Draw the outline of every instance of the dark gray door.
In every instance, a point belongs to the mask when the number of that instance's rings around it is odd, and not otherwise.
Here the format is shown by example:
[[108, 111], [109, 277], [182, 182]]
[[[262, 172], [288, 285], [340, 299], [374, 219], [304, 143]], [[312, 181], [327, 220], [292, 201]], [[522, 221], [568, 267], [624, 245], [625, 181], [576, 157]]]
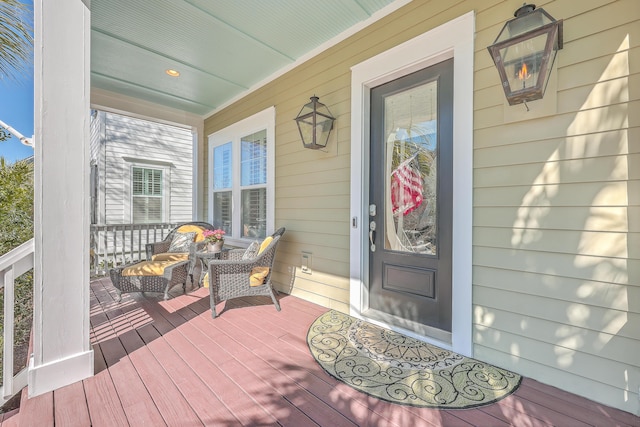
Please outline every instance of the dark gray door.
[[369, 309], [388, 315], [388, 319], [398, 318], [447, 332], [451, 331], [452, 308], [451, 263], [452, 252], [453, 58], [377, 87], [371, 90], [370, 168], [369, 245]]

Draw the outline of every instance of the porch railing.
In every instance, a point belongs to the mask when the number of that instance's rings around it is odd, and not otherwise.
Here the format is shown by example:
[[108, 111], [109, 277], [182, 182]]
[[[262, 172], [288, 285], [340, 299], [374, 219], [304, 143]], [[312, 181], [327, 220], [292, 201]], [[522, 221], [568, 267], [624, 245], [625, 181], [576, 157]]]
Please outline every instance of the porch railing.
[[91, 271], [93, 276], [106, 275], [111, 267], [146, 259], [146, 253], [145, 248], [146, 244], [162, 241], [178, 223], [152, 223], [150, 224], [125, 224], [103, 225], [91, 225], [90, 243]]
[[27, 385], [28, 376], [25, 359], [25, 367], [14, 375], [14, 336], [15, 314], [15, 279], [34, 268], [34, 240], [32, 239], [0, 257], [0, 287], [4, 292], [3, 348], [3, 359], [2, 363], [3, 369], [0, 401], [4, 403], [10, 398]]

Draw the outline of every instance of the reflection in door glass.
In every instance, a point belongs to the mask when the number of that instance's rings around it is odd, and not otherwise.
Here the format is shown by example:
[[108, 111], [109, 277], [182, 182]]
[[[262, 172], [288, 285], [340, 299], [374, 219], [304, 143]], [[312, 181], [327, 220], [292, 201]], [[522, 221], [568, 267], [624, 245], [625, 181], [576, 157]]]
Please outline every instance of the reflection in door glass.
[[385, 228], [386, 232], [385, 248], [390, 250], [433, 255], [437, 254], [437, 156], [438, 150], [437, 127], [437, 80], [386, 97], [384, 107], [385, 133], [386, 148], [385, 152], [386, 194]]

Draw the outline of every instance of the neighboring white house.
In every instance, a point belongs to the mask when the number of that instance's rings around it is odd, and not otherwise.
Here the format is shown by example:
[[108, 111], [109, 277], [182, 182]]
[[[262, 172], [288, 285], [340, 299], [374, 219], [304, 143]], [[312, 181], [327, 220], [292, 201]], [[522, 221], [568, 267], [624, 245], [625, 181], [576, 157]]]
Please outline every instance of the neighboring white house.
[[192, 193], [193, 183], [193, 136], [191, 127], [182, 127], [94, 109], [91, 113], [90, 136], [90, 211], [91, 233], [90, 246], [93, 274], [105, 274], [110, 266], [140, 260], [146, 257], [145, 244], [161, 240], [176, 223], [192, 221], [193, 215]]
[[91, 120], [91, 223], [102, 225], [125, 224], [170, 223], [191, 221], [192, 217], [192, 154], [193, 138], [191, 129], [92, 109]]

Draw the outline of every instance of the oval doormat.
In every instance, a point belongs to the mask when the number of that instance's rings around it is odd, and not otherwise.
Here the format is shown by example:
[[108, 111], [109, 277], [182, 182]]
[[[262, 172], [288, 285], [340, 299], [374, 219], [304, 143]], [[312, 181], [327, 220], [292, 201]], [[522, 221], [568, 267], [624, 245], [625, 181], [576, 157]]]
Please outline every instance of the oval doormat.
[[493, 403], [507, 396], [516, 390], [522, 380], [519, 375], [449, 351], [331, 310], [314, 321], [307, 334], [307, 342], [313, 356], [330, 375], [358, 390], [385, 401], [412, 406], [445, 409], [465, 409]]

